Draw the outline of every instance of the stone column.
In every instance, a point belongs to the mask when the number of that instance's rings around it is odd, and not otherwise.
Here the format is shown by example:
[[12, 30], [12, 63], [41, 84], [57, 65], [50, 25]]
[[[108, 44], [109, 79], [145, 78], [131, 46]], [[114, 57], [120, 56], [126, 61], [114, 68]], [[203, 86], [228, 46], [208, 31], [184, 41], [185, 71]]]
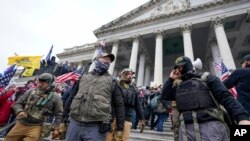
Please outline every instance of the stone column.
[[216, 37], [218, 45], [220, 51], [221, 57], [222, 58], [224, 63], [228, 69], [234, 69], [236, 68], [235, 64], [231, 51], [226, 35], [223, 24], [223, 19], [222, 19], [218, 17], [214, 19], [212, 19], [212, 24], [214, 27]]
[[113, 43], [112, 52], [113, 55], [114, 53], [115, 59], [110, 65], [109, 70], [108, 70], [111, 75], [113, 75], [115, 65], [117, 58], [118, 49], [119, 43], [118, 41], [117, 41]]
[[138, 75], [137, 82], [137, 86], [143, 86], [144, 75], [145, 63], [145, 54], [142, 52], [140, 55], [139, 66]]
[[136, 71], [137, 60], [139, 45], [139, 37], [135, 37], [133, 41], [133, 44], [131, 54], [129, 68], [131, 68], [135, 73]]
[[163, 82], [163, 34], [161, 32], [157, 32], [159, 33], [156, 33], [156, 40], [155, 55], [154, 73], [154, 82], [159, 82], [161, 85]]
[[150, 84], [150, 66], [148, 63], [145, 68], [145, 73], [144, 86], [149, 86]]
[[213, 74], [214, 74], [219, 77], [218, 73], [219, 72], [215, 70], [215, 65], [213, 61], [213, 58], [210, 57], [208, 60], [209, 62], [209, 69], [210, 71], [209, 72]]
[[218, 46], [216, 42], [214, 41], [213, 40], [210, 44], [211, 51], [214, 63], [215, 62], [216, 63], [220, 63], [222, 61], [220, 51]]
[[[212, 55], [212, 59], [211, 59], [213, 62], [213, 68], [215, 68], [215, 66], [216, 64], [214, 63], [220, 64], [222, 60], [219, 48], [216, 42], [215, 41], [211, 41], [210, 46]], [[216, 76], [220, 77], [221, 76], [221, 72], [220, 71], [216, 71], [216, 69], [214, 69], [215, 75], [216, 73]]]
[[[92, 61], [94, 61], [95, 57], [98, 55], [99, 46], [95, 45], [95, 49], [94, 54], [92, 58]], [[95, 65], [94, 63], [92, 62], [90, 66], [89, 67], [88, 73], [89, 72], [90, 72], [94, 69]]]
[[184, 47], [184, 55], [190, 58], [193, 63], [194, 59], [193, 50], [192, 44], [191, 35], [191, 24], [186, 24], [182, 27], [181, 28], [181, 29], [183, 37]]

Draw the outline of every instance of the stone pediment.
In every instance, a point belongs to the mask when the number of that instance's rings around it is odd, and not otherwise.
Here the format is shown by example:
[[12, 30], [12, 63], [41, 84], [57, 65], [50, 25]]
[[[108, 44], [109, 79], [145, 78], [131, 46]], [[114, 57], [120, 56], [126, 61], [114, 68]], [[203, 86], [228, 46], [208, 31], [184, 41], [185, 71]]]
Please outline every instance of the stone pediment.
[[137, 21], [142, 21], [149, 18], [159, 16], [159, 15], [173, 13], [179, 11], [184, 10], [190, 7], [190, 3], [189, 0], [150, 0], [150, 1], [134, 9], [129, 12], [110, 22], [102, 26], [94, 31], [94, 34], [97, 35], [100, 31], [113, 28], [120, 26], [126, 25], [132, 23], [139, 22]]
[[144, 19], [148, 19], [151, 17], [155, 17], [163, 14], [167, 14], [172, 13], [186, 9], [190, 7], [190, 3], [189, 0], [150, 0], [150, 1], [134, 9], [129, 12], [110, 22], [102, 26], [94, 31], [94, 35], [95, 33], [97, 35], [100, 31], [125, 25], [132, 23], [138, 22], [139, 21], [143, 21]]

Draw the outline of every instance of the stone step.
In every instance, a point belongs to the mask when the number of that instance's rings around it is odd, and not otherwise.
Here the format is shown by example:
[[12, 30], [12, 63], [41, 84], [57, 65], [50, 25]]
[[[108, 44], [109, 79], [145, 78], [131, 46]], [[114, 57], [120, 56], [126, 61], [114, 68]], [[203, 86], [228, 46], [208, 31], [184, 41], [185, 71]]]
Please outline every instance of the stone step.
[[129, 141], [174, 141], [174, 138], [169, 137], [171, 138], [160, 138], [148, 137], [146, 138], [144, 137], [131, 135]]
[[170, 120], [167, 120], [163, 125], [163, 132], [159, 132], [155, 131], [158, 129], [154, 128], [153, 130], [150, 129], [150, 125], [147, 125], [144, 129], [143, 134], [142, 132], [141, 134], [139, 129], [135, 130], [136, 129], [131, 129], [130, 137], [129, 141], [174, 141], [174, 134], [172, 129], [171, 131], [172, 124]]
[[143, 133], [140, 133], [140, 130], [136, 130], [132, 129], [130, 134], [130, 138], [133, 139], [136, 137], [137, 138], [148, 140], [152, 138], [155, 139], [173, 139], [174, 135], [173, 131], [170, 131], [158, 132], [154, 130], [144, 130]]

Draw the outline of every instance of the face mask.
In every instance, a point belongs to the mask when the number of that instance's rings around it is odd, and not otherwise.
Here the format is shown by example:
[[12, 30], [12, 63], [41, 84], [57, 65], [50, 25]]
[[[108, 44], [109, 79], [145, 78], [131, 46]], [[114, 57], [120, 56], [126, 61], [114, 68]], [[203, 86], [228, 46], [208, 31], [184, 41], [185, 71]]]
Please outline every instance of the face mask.
[[107, 72], [108, 68], [109, 70], [110, 63], [104, 63], [99, 60], [96, 60], [95, 63], [95, 69], [98, 74], [102, 74], [106, 72]]

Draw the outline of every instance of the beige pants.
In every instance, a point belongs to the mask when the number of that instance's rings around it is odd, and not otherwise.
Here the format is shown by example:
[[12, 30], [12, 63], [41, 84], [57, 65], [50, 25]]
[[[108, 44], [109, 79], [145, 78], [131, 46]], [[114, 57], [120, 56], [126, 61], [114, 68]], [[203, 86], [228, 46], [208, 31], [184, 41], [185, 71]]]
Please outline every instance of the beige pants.
[[4, 141], [39, 141], [42, 126], [26, 126], [22, 124], [17, 121], [15, 125], [6, 136], [4, 139]]
[[123, 139], [122, 140], [118, 140], [115, 134], [116, 130], [116, 122], [115, 120], [112, 124], [112, 126], [113, 132], [108, 132], [106, 135], [105, 141], [128, 141], [129, 139], [129, 137], [132, 125], [132, 122], [125, 121], [124, 125], [123, 136], [122, 134]]

